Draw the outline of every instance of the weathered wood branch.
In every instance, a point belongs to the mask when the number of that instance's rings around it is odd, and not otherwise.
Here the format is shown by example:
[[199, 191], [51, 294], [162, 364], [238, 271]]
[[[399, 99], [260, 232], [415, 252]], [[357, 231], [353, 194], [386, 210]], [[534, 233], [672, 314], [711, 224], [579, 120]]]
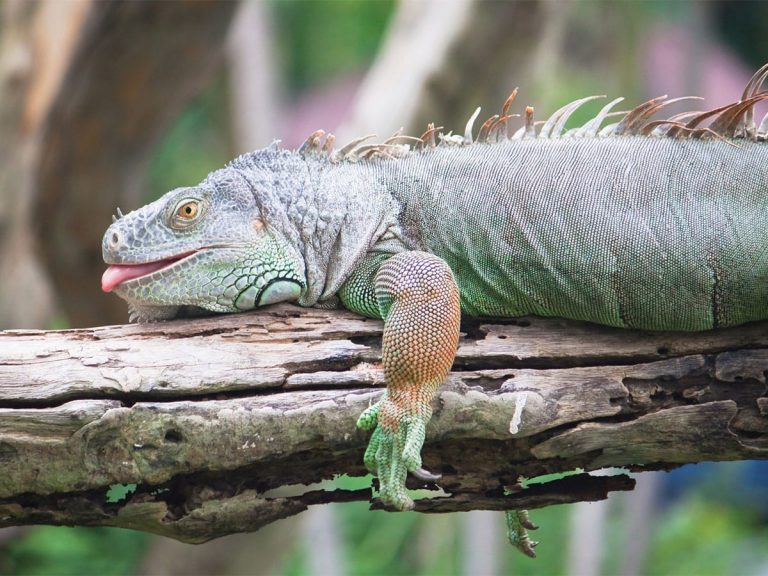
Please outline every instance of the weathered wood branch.
[[[201, 541], [234, 532], [251, 530], [319, 503], [370, 499], [370, 490], [330, 490], [319, 482], [344, 474], [363, 475], [362, 456], [367, 437], [353, 426], [359, 413], [382, 393], [383, 375], [379, 366], [381, 323], [344, 312], [276, 306], [250, 314], [152, 324], [59, 331], [0, 331], [0, 526], [38, 523], [125, 526], [150, 531], [188, 541]], [[452, 374], [439, 393], [424, 452], [425, 467], [443, 474], [441, 497], [419, 500], [416, 511], [429, 512], [526, 507], [604, 498], [608, 491], [631, 489], [633, 482], [627, 476], [595, 477], [583, 474], [505, 494], [504, 487], [515, 485], [518, 476], [532, 477], [569, 470], [621, 466], [634, 470], [667, 469], [686, 462], [768, 458], [768, 322], [708, 333], [639, 333], [553, 319], [530, 318], [501, 324], [467, 323]], [[119, 502], [108, 502], [107, 491], [114, 484], [137, 484], [136, 492]]]

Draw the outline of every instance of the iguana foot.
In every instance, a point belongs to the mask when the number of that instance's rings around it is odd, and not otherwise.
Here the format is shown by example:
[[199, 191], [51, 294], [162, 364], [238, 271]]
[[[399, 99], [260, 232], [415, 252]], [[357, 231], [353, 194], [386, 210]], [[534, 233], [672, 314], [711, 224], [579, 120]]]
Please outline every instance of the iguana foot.
[[527, 510], [506, 510], [505, 514], [507, 526], [507, 534], [509, 542], [516, 548], [526, 555], [532, 558], [537, 557], [534, 548], [540, 543], [529, 539], [528, 530], [535, 530], [539, 527], [531, 522]]
[[435, 475], [422, 468], [420, 452], [424, 441], [426, 425], [431, 415], [431, 408], [420, 406], [416, 411], [401, 408], [386, 396], [382, 400], [365, 410], [358, 420], [357, 427], [367, 430], [376, 427], [371, 438], [364, 457], [365, 466], [379, 478], [380, 490], [379, 498], [385, 504], [402, 511], [412, 509], [414, 504], [407, 492], [405, 483], [408, 471], [421, 480], [433, 482], [439, 479], [440, 475]]

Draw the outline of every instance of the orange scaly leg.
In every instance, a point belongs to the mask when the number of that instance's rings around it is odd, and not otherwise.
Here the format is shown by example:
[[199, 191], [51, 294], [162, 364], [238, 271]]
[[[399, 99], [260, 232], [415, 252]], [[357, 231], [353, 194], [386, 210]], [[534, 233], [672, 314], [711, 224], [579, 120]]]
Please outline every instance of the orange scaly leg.
[[363, 413], [358, 421], [358, 426], [366, 430], [376, 427], [365, 456], [366, 466], [380, 478], [380, 497], [383, 502], [401, 510], [413, 508], [413, 502], [407, 493], [404, 482], [409, 471], [424, 479], [437, 479], [421, 469], [421, 448], [424, 442], [426, 425], [432, 414], [431, 400], [453, 364], [459, 337], [460, 313], [459, 292], [452, 273], [446, 263], [432, 254], [414, 251], [397, 254], [384, 262], [375, 277], [375, 292], [381, 314], [385, 321], [383, 340], [383, 362], [388, 389], [384, 398]]

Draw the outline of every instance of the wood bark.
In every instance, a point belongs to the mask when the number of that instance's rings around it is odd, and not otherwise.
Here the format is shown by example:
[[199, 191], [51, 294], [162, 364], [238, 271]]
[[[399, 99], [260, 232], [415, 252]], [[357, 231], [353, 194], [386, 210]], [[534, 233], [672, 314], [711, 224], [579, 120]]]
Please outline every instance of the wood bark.
[[[149, 324], [57, 331], [1, 331], [0, 335], [0, 527], [37, 523], [124, 526], [194, 542], [254, 529], [317, 504], [371, 499], [371, 490], [332, 490], [320, 482], [342, 475], [363, 476], [362, 456], [368, 436], [354, 427], [358, 414], [380, 396], [384, 382], [380, 364], [381, 323], [343, 311], [327, 311], [282, 305], [247, 314]], [[438, 486], [445, 492], [416, 501], [417, 512], [445, 512], [476, 509], [534, 508], [551, 504], [602, 499], [609, 490], [630, 490], [634, 482], [626, 476], [591, 476], [585, 473], [504, 493], [521, 476], [531, 478], [558, 472], [616, 467], [638, 470], [668, 469], [687, 462], [768, 458], [768, 393], [768, 322], [705, 333], [641, 333], [555, 319], [527, 318], [500, 323], [466, 322], [454, 369], [437, 396], [423, 454], [426, 468], [444, 475]], [[136, 491], [120, 502], [108, 502], [107, 491], [116, 484], [136, 484]], [[412, 486], [438, 489], [411, 480]]]

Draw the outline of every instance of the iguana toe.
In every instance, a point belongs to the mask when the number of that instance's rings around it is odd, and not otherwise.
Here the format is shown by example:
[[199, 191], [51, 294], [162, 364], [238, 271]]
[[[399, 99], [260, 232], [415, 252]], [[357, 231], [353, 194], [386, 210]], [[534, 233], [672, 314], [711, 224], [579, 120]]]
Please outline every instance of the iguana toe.
[[[356, 425], [359, 428], [363, 430], [371, 430], [377, 427], [379, 413], [382, 400], [378, 401], [364, 410], [357, 420]], [[384, 398], [386, 398], [385, 394]]]

